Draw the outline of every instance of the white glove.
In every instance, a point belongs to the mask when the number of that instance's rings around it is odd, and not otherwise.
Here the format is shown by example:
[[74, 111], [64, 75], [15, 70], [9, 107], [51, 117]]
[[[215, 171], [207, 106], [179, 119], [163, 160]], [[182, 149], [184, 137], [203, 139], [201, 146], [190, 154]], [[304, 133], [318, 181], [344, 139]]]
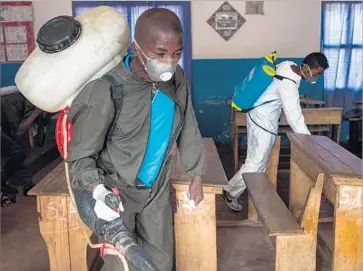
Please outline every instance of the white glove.
[[190, 211], [194, 211], [196, 208], [194, 200], [192, 200], [191, 201], [189, 192], [185, 192], [184, 195], [184, 202], [183, 207], [189, 210]]
[[109, 221], [111, 221], [121, 216], [120, 215], [119, 212], [123, 212], [124, 210], [123, 205], [121, 199], [119, 195], [106, 188], [103, 184], [99, 184], [94, 188], [93, 193], [93, 197], [96, 201], [96, 203], [94, 209], [95, 212], [97, 217], [104, 220]]

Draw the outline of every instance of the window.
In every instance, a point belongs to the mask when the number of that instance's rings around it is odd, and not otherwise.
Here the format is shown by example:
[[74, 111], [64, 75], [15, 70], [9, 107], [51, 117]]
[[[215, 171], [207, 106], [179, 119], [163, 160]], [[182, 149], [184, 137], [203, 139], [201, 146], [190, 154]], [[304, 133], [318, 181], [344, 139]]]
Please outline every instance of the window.
[[88, 2], [80, 1], [72, 1], [73, 9], [73, 16], [77, 16], [89, 9], [99, 6], [104, 5], [116, 8], [118, 10], [124, 15], [128, 22], [130, 27], [131, 33], [130, 41], [133, 41], [134, 33], [134, 28], [137, 18], [146, 10], [150, 8], [157, 7], [170, 9], [172, 11], [178, 16], [182, 24], [184, 32], [184, 49], [182, 57], [179, 63], [183, 68], [188, 79], [191, 83], [191, 40], [190, 1], [172, 1], [168, 2], [162, 1], [141, 1], [143, 2], [135, 1], [92, 1]]
[[326, 92], [344, 91], [348, 91], [356, 93], [362, 91], [362, 6], [362, 2], [323, 2], [322, 17], [322, 51], [327, 57], [329, 61], [330, 67], [325, 73], [324, 80], [324, 88]]

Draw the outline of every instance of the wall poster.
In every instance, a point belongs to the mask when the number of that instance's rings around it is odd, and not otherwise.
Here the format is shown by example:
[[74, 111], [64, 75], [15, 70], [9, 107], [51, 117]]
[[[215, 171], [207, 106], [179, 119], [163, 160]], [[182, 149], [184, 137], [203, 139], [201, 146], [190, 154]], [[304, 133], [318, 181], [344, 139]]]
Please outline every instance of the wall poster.
[[217, 10], [207, 21], [208, 24], [227, 42], [234, 34], [247, 20], [239, 13], [226, 1]]
[[0, 62], [23, 62], [35, 48], [33, 24], [33, 17], [32, 2], [2, 2], [0, 9], [0, 19], [1, 23], [0, 32]]
[[246, 1], [245, 12], [246, 15], [264, 15], [264, 1]]

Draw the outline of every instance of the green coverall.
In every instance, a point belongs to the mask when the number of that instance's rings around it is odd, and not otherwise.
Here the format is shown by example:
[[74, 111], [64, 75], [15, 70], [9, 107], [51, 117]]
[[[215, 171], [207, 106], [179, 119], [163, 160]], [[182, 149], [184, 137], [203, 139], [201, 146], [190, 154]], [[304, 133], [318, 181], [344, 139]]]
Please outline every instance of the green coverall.
[[[157, 179], [151, 189], [137, 189], [137, 175], [145, 153], [148, 139], [153, 85], [138, 78], [126, 68], [122, 61], [118, 66], [109, 72], [123, 87], [124, 96], [123, 107], [115, 128], [110, 140], [106, 140], [106, 134], [115, 112], [114, 105], [110, 91], [110, 84], [106, 81], [100, 79], [87, 84], [74, 100], [69, 115], [69, 119], [73, 124], [73, 132], [69, 150], [68, 159], [72, 166], [72, 186], [74, 190], [90, 189], [96, 184], [105, 184], [119, 189], [122, 197], [125, 211], [120, 215], [129, 231], [133, 232], [138, 243], [159, 271], [171, 271], [173, 267], [174, 247], [174, 240], [172, 222], [172, 212], [170, 202], [169, 179], [172, 172], [174, 162], [169, 155], [171, 147], [176, 141], [180, 154], [182, 165], [187, 175], [192, 176], [201, 176], [206, 172], [205, 150], [192, 105], [188, 84], [182, 68], [178, 67], [172, 80], [158, 84], [158, 88], [175, 101], [176, 105], [170, 145]], [[105, 256], [103, 271], [115, 271], [123, 270], [121, 262], [114, 256]]]

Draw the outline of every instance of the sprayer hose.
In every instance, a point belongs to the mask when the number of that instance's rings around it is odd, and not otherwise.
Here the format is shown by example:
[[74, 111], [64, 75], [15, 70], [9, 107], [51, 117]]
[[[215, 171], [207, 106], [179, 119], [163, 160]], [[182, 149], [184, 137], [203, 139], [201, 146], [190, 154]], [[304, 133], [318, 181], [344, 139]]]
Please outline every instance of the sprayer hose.
[[[69, 166], [67, 162], [66, 162], [68, 150], [68, 140], [67, 119], [67, 115], [66, 113], [62, 121], [63, 137], [63, 153], [66, 177], [68, 189], [70, 194], [72, 203], [78, 215], [78, 211], [77, 207], [75, 203], [75, 199], [73, 191], [71, 185], [69, 170]], [[113, 245], [107, 244], [93, 244], [90, 239], [84, 228], [82, 228], [82, 231], [86, 240], [88, 244], [91, 248], [103, 248], [104, 250], [104, 254], [113, 255], [118, 256], [122, 262], [122, 263], [124, 267], [125, 271], [129, 271], [129, 267], [127, 262], [125, 256], [118, 251]]]

